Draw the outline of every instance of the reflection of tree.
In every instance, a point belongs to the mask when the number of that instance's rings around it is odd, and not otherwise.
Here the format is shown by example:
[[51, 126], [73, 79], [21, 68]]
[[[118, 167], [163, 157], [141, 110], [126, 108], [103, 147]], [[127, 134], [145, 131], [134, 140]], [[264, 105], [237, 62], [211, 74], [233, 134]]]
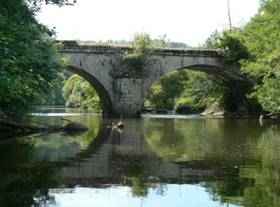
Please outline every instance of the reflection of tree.
[[[164, 120], [148, 120], [145, 124], [145, 137], [150, 148], [158, 155], [162, 158], [174, 161], [186, 168], [190, 167], [196, 169], [214, 169], [220, 177], [212, 182], [206, 180], [203, 185], [215, 200], [219, 200], [223, 203], [241, 204], [246, 198], [249, 189], [255, 190], [259, 187], [254, 186], [255, 177], [247, 176], [243, 171], [243, 166], [254, 166], [253, 170], [258, 171], [255, 167], [260, 157], [264, 157], [271, 162], [277, 160], [280, 162], [280, 154], [276, 159], [274, 153], [279, 152], [280, 146], [280, 138], [278, 139], [279, 147], [270, 142], [270, 146], [264, 147], [269, 151], [256, 152], [256, 149], [263, 149], [263, 143], [259, 144], [260, 140], [259, 138], [264, 131], [254, 121], [238, 120]], [[273, 172], [262, 172], [261, 176], [266, 176], [266, 182], [271, 182], [271, 192], [279, 192], [280, 176], [279, 171]], [[257, 201], [258, 194], [256, 193], [254, 200]], [[255, 201], [254, 205], [248, 205], [248, 207], [257, 206]], [[273, 153], [270, 149], [275, 149]], [[269, 168], [265, 167], [266, 171]], [[269, 141], [266, 139], [266, 143]]]
[[58, 162], [54, 163], [51, 161], [65, 161], [66, 158], [73, 157], [82, 150], [87, 148], [95, 138], [98, 132], [100, 123], [99, 119], [85, 116], [86, 117], [73, 117], [73, 120], [85, 123], [89, 126], [90, 130], [86, 133], [80, 135], [74, 136], [58, 134], [49, 134], [25, 138], [12, 141], [6, 144], [0, 144], [0, 161], [1, 167], [0, 174], [1, 178], [0, 183], [0, 207], [21, 207], [42, 206], [55, 202], [54, 198], [50, 196], [49, 189], [58, 187], [61, 179], [58, 175], [60, 168], [64, 166], [64, 162]]
[[[0, 181], [0, 206], [11, 207], [21, 207], [40, 206], [48, 201], [53, 199], [49, 196], [48, 189], [54, 187], [58, 185], [58, 178], [55, 174], [56, 170], [48, 165], [43, 163], [36, 165], [30, 163], [30, 159], [32, 156], [33, 150], [33, 146], [28, 144], [22, 144], [18, 145], [16, 144], [10, 145], [0, 145], [0, 155], [1, 159], [0, 161], [2, 166], [1, 168], [0, 175], [2, 179]], [[6, 163], [2, 159], [8, 159], [10, 162]], [[6, 149], [1, 149], [4, 146]], [[7, 157], [10, 156], [10, 159]]]
[[256, 139], [258, 144], [252, 148], [256, 151], [254, 154], [257, 161], [249, 168], [240, 169], [241, 171], [238, 177], [228, 177], [220, 181], [212, 182], [208, 182], [204, 184], [207, 189], [213, 196], [213, 198], [222, 202], [228, 202], [242, 205], [245, 207], [274, 207], [279, 206], [280, 200], [280, 152], [279, 154], [280, 146], [279, 128], [272, 128], [265, 131], [261, 137]]
[[255, 184], [253, 187], [246, 189], [245, 194], [244, 201], [245, 207], [262, 207], [266, 206], [273, 207], [279, 206], [280, 200], [280, 141], [279, 128], [271, 128], [265, 133], [259, 141], [258, 149], [257, 153], [261, 161], [261, 166], [257, 169], [253, 169], [253, 172], [249, 173], [255, 178]]
[[132, 183], [132, 194], [137, 197], [146, 197], [148, 193], [148, 188], [144, 182], [143, 177], [139, 176], [134, 176], [136, 177], [130, 177], [130, 179]]
[[184, 137], [184, 136], [181, 131], [175, 129], [174, 122], [170, 121], [167, 122], [164, 122], [161, 124], [156, 123], [151, 125], [146, 134], [147, 141], [152, 150], [156, 152], [161, 158], [169, 159], [170, 160], [174, 160], [179, 157], [184, 155], [187, 143], [185, 142]]
[[124, 168], [126, 168], [125, 177], [131, 184], [132, 188], [132, 195], [138, 197], [143, 197], [147, 196], [148, 192], [148, 189], [149, 185], [145, 183], [144, 164], [142, 159], [137, 158], [134, 160], [129, 160], [128, 165]]
[[82, 150], [85, 150], [94, 140], [97, 136], [101, 124], [99, 119], [95, 116], [76, 116], [68, 118], [75, 122], [80, 122], [87, 125], [89, 129], [87, 132], [80, 134], [67, 134], [59, 133], [47, 134], [28, 138], [27, 143], [32, 143], [34, 146], [33, 159], [38, 161], [39, 160], [58, 161], [69, 158], [69, 157], [73, 157]]
[[[226, 165], [233, 166], [245, 161], [250, 160], [250, 158], [254, 158], [254, 154], [249, 146], [256, 145], [256, 140], [249, 137], [253, 134], [259, 137], [260, 131], [255, 129], [257, 125], [255, 123], [251, 123], [244, 121], [211, 120], [155, 120], [157, 121], [151, 120], [145, 122], [145, 137], [150, 148], [158, 155], [162, 158], [178, 162], [183, 161], [202, 160], [206, 160], [210, 162], [221, 162]], [[236, 130], [237, 127], [240, 130]]]
[[0, 206], [11, 207], [16, 207], [20, 206], [20, 207], [40, 206], [45, 203], [54, 200], [49, 194], [48, 189], [52, 187], [56, 187], [58, 184], [58, 179], [55, 175], [55, 170], [47, 166], [35, 166], [37, 167], [24, 168], [20, 168], [16, 170], [12, 171], [1, 172], [1, 177], [5, 177], [5, 179], [1, 180], [0, 187], [1, 196], [0, 201]]
[[158, 178], [151, 176], [147, 174], [150, 170], [146, 171], [145, 170], [147, 166], [150, 161], [150, 157], [148, 156], [130, 156], [129, 158], [126, 156], [118, 155], [114, 155], [114, 163], [115, 161], [117, 165], [116, 167], [119, 171], [115, 171], [115, 174], [117, 174], [117, 177], [122, 177], [123, 179], [123, 184], [127, 184], [132, 187], [131, 188], [132, 195], [136, 197], [146, 197], [148, 194], [149, 189], [156, 189], [159, 195], [163, 195], [166, 189], [164, 184], [160, 184]]
[[[70, 116], [66, 118], [66, 119], [76, 123], [80, 123], [83, 125], [87, 126], [89, 130], [87, 132], [80, 134], [81, 133], [75, 134], [64, 134], [65, 136], [65, 140], [71, 139], [69, 140], [74, 141], [75, 141], [83, 148], [87, 147], [93, 140], [97, 135], [102, 124], [99, 116], [93, 116], [90, 114], [86, 114], [84, 115], [74, 116]], [[39, 116], [34, 116], [36, 117], [32, 117], [31, 121], [33, 121], [42, 125], [61, 126], [65, 125], [65, 124], [69, 123], [69, 121], [65, 121], [60, 117]], [[57, 141], [55, 138], [53, 144], [60, 144], [60, 142], [54, 142]], [[78, 111], [76, 111], [69, 111], [66, 113], [74, 113]], [[39, 143], [38, 136], [37, 136], [35, 141]], [[49, 139], [48, 138], [47, 145], [49, 141]], [[45, 136], [41, 136], [39, 137], [43, 137]], [[62, 143], [63, 145], [66, 143]]]
[[207, 182], [203, 184], [203, 185], [212, 196], [213, 200], [219, 201], [223, 203], [230, 203], [238, 205], [242, 204], [244, 194], [244, 190], [249, 186], [253, 185], [253, 184], [252, 180], [248, 179], [243, 179], [237, 176], [226, 176], [221, 180], [213, 182]]

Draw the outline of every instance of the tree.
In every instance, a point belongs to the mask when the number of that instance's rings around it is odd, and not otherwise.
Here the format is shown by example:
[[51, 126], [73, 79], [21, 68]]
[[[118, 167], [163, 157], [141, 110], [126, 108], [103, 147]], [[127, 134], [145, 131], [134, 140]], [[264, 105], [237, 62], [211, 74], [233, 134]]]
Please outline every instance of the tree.
[[177, 101], [176, 105], [178, 106], [176, 107], [183, 106], [190, 106], [195, 110], [204, 109], [209, 106], [216, 102], [217, 102], [222, 105], [223, 105], [223, 97], [225, 93], [226, 88], [223, 84], [223, 82], [216, 78], [201, 72], [198, 72], [188, 71], [187, 76], [188, 74], [188, 79], [185, 84], [185, 88], [181, 95]]
[[150, 90], [147, 98], [147, 102], [151, 104], [154, 107], [158, 109], [167, 109], [172, 110], [174, 107], [176, 103], [176, 99], [180, 97], [181, 93], [184, 91], [185, 87], [185, 83], [188, 79], [186, 71], [182, 71], [178, 72], [174, 72], [168, 75], [161, 78], [158, 83], [155, 83]]
[[280, 98], [279, 100], [280, 82], [280, 30], [278, 26], [280, 23], [280, 16], [279, 12], [280, 8], [280, 2], [276, 0], [262, 1], [261, 7], [257, 15], [248, 23], [244, 29], [243, 34], [244, 41], [249, 51], [251, 56], [249, 59], [242, 62], [242, 71], [256, 81], [256, 86], [250, 95], [258, 100], [258, 101], [267, 112], [280, 113]]
[[[223, 99], [220, 99], [221, 103], [226, 110], [230, 112], [251, 112], [255, 113], [259, 110], [258, 105], [254, 100], [254, 99], [247, 96], [253, 86], [252, 82], [246, 75], [242, 73], [241, 67], [243, 62], [251, 58], [251, 54], [245, 42], [245, 38], [243, 34], [243, 30], [238, 28], [231, 28], [231, 30], [225, 31], [221, 33], [215, 32], [207, 39], [205, 46], [209, 48], [220, 49], [223, 51], [224, 61], [227, 72], [232, 74], [237, 77], [244, 81], [231, 79], [223, 81], [217, 84], [213, 88], [219, 88], [224, 90], [217, 90], [218, 93], [221, 92], [220, 96]], [[247, 111], [242, 111], [245, 109]]]
[[101, 109], [100, 100], [98, 95], [94, 88], [90, 85], [90, 83], [79, 76], [77, 75], [73, 75], [68, 79], [66, 80], [63, 89], [63, 94], [66, 101], [66, 106], [75, 107], [80, 107], [84, 109], [92, 109], [96, 111], [100, 111]]
[[[12, 118], [19, 118], [25, 113], [32, 104], [37, 103], [44, 99], [49, 90], [53, 87], [52, 81], [56, 79], [62, 65], [59, 58], [54, 40], [52, 38], [54, 31], [50, 30], [43, 25], [37, 22], [34, 16], [39, 7], [38, 5], [44, 1], [29, 0], [27, 1], [21, 0], [11, 0], [7, 1], [1, 1], [0, 6], [0, 64], [1, 68], [0, 73], [0, 111]], [[63, 0], [52, 0], [44, 2], [62, 5], [68, 2]]]

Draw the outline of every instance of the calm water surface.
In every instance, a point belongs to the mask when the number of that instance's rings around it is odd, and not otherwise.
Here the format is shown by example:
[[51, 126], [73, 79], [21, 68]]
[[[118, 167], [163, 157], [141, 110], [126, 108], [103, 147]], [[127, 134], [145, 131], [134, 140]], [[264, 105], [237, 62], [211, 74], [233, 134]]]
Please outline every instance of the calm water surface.
[[93, 114], [80, 114], [57, 109], [50, 111], [46, 110], [36, 114], [35, 119], [40, 122], [56, 125], [64, 123], [61, 117], [80, 122], [88, 126], [90, 131], [80, 134], [66, 134], [62, 133], [46, 134], [38, 134], [26, 137], [0, 142], [0, 207], [30, 207], [34, 206], [55, 207], [155, 207], [224, 207], [280, 207], [280, 128], [268, 124], [260, 127], [256, 120], [206, 120], [193, 117], [186, 118], [182, 117], [173, 118], [147, 116], [141, 119], [130, 119], [124, 120], [125, 126], [123, 130], [112, 129], [108, 127], [112, 120], [102, 120], [100, 116]]

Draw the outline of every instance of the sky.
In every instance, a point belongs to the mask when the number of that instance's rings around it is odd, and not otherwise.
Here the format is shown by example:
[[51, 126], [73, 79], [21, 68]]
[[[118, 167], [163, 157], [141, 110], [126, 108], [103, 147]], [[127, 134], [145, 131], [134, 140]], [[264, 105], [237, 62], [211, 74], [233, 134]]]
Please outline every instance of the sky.
[[[73, 6], [58, 7], [49, 5], [43, 7], [37, 18], [42, 23], [56, 30], [58, 40], [91, 40], [96, 41], [103, 40], [132, 40], [136, 33], [146, 33], [150, 34], [152, 38], [157, 38], [165, 35], [169, 41], [182, 42], [192, 46], [198, 46], [202, 44], [212, 32], [216, 30], [221, 31], [228, 28], [227, 0], [78, 0], [77, 4]], [[230, 0], [231, 14], [233, 26], [241, 26], [246, 24], [257, 12], [259, 5], [259, 0]]]

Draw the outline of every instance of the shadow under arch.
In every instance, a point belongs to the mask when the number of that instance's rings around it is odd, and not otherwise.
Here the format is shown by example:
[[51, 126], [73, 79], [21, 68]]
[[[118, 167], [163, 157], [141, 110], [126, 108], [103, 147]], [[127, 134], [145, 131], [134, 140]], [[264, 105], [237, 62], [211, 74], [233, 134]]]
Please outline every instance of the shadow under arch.
[[93, 75], [82, 69], [75, 66], [69, 65], [65, 68], [69, 71], [80, 76], [89, 82], [96, 91], [100, 99], [102, 109], [103, 113], [103, 117], [108, 117], [113, 116], [113, 108], [111, 99], [109, 94], [105, 88]]
[[213, 77], [215, 77], [225, 83], [237, 78], [227, 72], [222, 65], [210, 64], [192, 64], [184, 66], [178, 68], [170, 69], [167, 70], [162, 73], [153, 80], [147, 85], [146, 86], [144, 94], [145, 99], [146, 98], [151, 88], [154, 84], [159, 82], [161, 78], [165, 77], [174, 72], [188, 71], [201, 72], [202, 72]]
[[207, 74], [208, 75], [216, 76], [216, 77], [221, 79], [225, 81], [230, 79], [229, 75], [226, 71], [223, 66], [208, 64], [191, 64], [193, 65], [188, 65], [183, 67], [177, 68], [167, 73], [163, 74], [164, 75], [160, 77], [170, 74], [168, 73], [177, 71], [179, 72], [183, 70], [198, 72], [203, 72]]

